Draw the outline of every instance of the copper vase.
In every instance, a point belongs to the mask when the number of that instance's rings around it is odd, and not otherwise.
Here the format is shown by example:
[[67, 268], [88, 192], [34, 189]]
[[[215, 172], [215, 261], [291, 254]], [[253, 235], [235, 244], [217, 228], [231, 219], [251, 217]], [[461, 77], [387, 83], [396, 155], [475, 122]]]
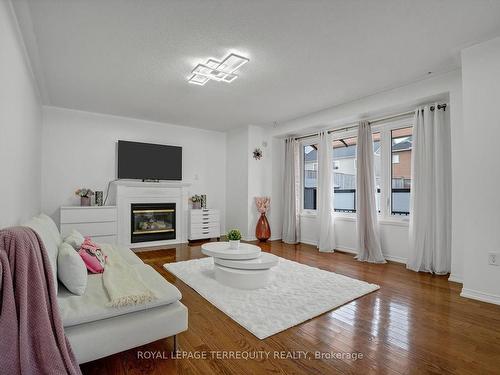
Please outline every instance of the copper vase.
[[261, 215], [258, 221], [256, 226], [256, 230], [255, 234], [257, 239], [262, 242], [264, 242], [268, 240], [271, 236], [271, 232], [269, 223], [265, 214], [266, 213], [261, 213]]

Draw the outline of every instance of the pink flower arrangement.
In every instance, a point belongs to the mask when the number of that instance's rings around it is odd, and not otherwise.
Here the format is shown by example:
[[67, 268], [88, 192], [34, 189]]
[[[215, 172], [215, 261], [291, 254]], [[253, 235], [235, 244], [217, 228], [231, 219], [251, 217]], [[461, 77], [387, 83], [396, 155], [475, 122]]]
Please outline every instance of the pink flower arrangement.
[[258, 213], [264, 214], [269, 210], [270, 206], [270, 197], [255, 197], [255, 201], [257, 209], [260, 212]]

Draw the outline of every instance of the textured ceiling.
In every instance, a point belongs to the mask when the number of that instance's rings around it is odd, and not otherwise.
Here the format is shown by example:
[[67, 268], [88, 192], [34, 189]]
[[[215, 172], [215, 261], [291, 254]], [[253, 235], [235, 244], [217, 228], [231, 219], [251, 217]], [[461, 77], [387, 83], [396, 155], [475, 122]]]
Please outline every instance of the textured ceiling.
[[[500, 0], [351, 0], [326, 1], [312, 0], [182, 0], [13, 0], [31, 60], [47, 104], [63, 107], [218, 130], [224, 130], [249, 124], [264, 125], [289, 119], [420, 79], [430, 72], [443, 72], [459, 67], [459, 52], [463, 47], [500, 35]], [[219, 59], [234, 50], [251, 59], [240, 71], [240, 78], [230, 84], [211, 82], [202, 87], [186, 83], [186, 78], [197, 63], [211, 57]]]

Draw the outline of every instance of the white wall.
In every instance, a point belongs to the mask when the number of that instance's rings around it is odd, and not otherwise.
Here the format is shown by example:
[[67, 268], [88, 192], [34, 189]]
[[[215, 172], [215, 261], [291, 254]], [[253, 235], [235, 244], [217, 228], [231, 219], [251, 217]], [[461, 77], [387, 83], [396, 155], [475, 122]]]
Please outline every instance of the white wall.
[[[254, 198], [258, 196], [271, 196], [271, 208], [267, 214], [271, 229], [271, 239], [281, 239], [281, 224], [280, 220], [281, 200], [281, 191], [274, 189], [273, 183], [281, 180], [281, 174], [282, 166], [279, 158], [281, 153], [272, 151], [280, 149], [280, 143], [277, 139], [270, 136], [267, 129], [257, 126], [250, 125], [244, 128], [228, 132], [227, 145], [227, 217], [228, 227], [241, 229], [244, 240], [255, 240], [255, 228], [259, 215], [255, 205]], [[253, 150], [258, 147], [263, 151], [263, 157], [259, 160], [253, 159]]]
[[109, 181], [116, 178], [116, 141], [126, 140], [183, 146], [183, 181], [192, 183], [190, 190], [191, 194], [207, 194], [208, 207], [221, 209], [221, 231], [225, 232], [226, 180], [226, 133], [119, 117], [50, 107], [43, 107], [42, 189], [42, 209], [59, 222], [59, 206], [78, 204], [78, 200], [73, 191], [80, 187], [86, 187], [96, 190], [105, 190]]
[[500, 304], [500, 266], [488, 265], [488, 251], [500, 252], [500, 200], [499, 196], [500, 174], [500, 148], [498, 144], [500, 137], [500, 37], [466, 49], [462, 53], [464, 128], [464, 136], [467, 146], [464, 150], [464, 164], [465, 177], [468, 186], [477, 189], [474, 199], [470, 199], [470, 192], [463, 195], [465, 218], [465, 257], [464, 282], [462, 295]]
[[[380, 117], [413, 109], [418, 105], [436, 100], [449, 100], [450, 119], [452, 131], [452, 169], [453, 187], [452, 250], [452, 270], [450, 280], [461, 281], [463, 270], [463, 223], [464, 211], [462, 203], [464, 187], [462, 173], [463, 141], [462, 100], [461, 75], [460, 71], [454, 71], [408, 85], [350, 102], [283, 123], [271, 130], [271, 135], [281, 137], [286, 135], [305, 134], [317, 131], [318, 129], [339, 127], [364, 118]], [[381, 222], [381, 238], [384, 255], [389, 259], [405, 262], [409, 251], [408, 234], [408, 225], [404, 223]], [[336, 222], [336, 233], [338, 248], [349, 251], [355, 251], [355, 221], [349, 218], [339, 218]], [[316, 244], [318, 238], [316, 218], [304, 214], [301, 218], [301, 231], [302, 241], [307, 243]]]
[[248, 134], [248, 127], [234, 130], [227, 132], [226, 156], [227, 154], [226, 171], [226, 208], [227, 206], [226, 214], [227, 230], [239, 229], [245, 239], [248, 235], [247, 231], [248, 229], [248, 164], [247, 156]]
[[18, 224], [40, 211], [40, 195], [41, 117], [41, 110], [37, 88], [26, 56], [22, 39], [18, 31], [18, 26], [9, 1], [0, 1], [0, 154], [0, 228], [11, 225]]

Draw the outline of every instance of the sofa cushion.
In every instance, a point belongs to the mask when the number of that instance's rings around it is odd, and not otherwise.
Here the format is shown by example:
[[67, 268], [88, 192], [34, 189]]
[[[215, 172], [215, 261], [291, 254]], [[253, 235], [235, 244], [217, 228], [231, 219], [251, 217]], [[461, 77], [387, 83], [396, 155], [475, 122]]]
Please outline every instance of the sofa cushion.
[[53, 276], [54, 284], [57, 293], [58, 288], [57, 275], [57, 262], [58, 248], [59, 244], [51, 230], [47, 223], [39, 217], [34, 217], [22, 225], [32, 229], [36, 232], [42, 241], [47, 252], [49, 259]]
[[84, 238], [82, 234], [75, 229], [72, 229], [69, 234], [65, 237], [64, 238], [64, 242], [65, 242], [72, 246], [75, 250], [79, 250], [85, 239]]
[[80, 256], [70, 244], [63, 242], [59, 247], [57, 262], [58, 266], [58, 278], [69, 291], [77, 295], [83, 295], [86, 289], [88, 280], [87, 269], [84, 262]]
[[86, 291], [82, 296], [78, 296], [71, 294], [68, 290], [61, 288], [58, 297], [58, 302], [64, 327], [67, 327], [121, 315], [136, 311], [143, 310], [172, 303], [181, 299], [181, 294], [177, 288], [168, 282], [150, 266], [142, 264], [132, 266], [137, 270], [143, 281], [153, 292], [157, 298], [148, 303], [135, 305], [130, 305], [118, 308], [109, 306], [109, 298], [106, 291], [103, 286], [102, 274], [92, 274], [88, 276], [88, 283]]
[[131, 250], [127, 247], [118, 245], [114, 245], [114, 249], [118, 251], [118, 252], [127, 263], [131, 265], [140, 265], [144, 264], [142, 260]]
[[48, 215], [41, 213], [38, 217], [42, 222], [45, 226], [47, 230], [50, 234], [54, 240], [58, 247], [63, 241], [62, 238], [56, 224], [55, 223]]

